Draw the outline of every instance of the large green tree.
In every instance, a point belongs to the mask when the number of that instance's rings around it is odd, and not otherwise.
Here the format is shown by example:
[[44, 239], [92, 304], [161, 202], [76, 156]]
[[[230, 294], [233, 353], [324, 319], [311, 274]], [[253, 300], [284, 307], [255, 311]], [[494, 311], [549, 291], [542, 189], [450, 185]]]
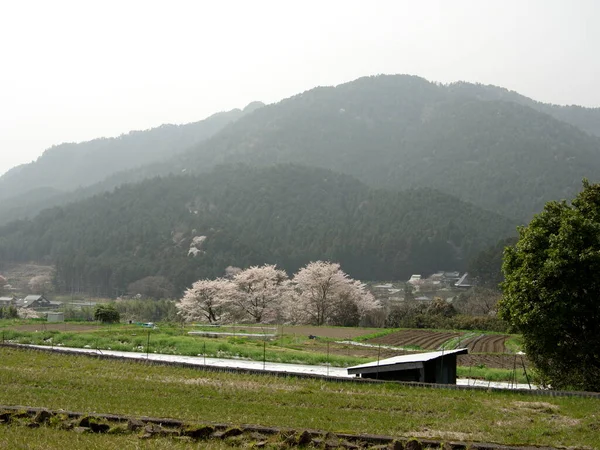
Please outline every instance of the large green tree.
[[600, 391], [600, 184], [591, 184], [584, 179], [583, 189], [570, 204], [564, 201], [547, 203], [543, 212], [534, 217], [529, 226], [519, 228], [520, 237], [515, 246], [506, 249], [503, 266], [505, 281], [502, 285], [504, 296], [499, 305], [499, 314], [523, 333], [525, 351], [541, 376], [542, 382], [556, 389], [575, 389]]
[[106, 323], [116, 323], [120, 321], [120, 312], [116, 309], [114, 305], [108, 304], [101, 304], [97, 305], [94, 314], [94, 319], [101, 322]]

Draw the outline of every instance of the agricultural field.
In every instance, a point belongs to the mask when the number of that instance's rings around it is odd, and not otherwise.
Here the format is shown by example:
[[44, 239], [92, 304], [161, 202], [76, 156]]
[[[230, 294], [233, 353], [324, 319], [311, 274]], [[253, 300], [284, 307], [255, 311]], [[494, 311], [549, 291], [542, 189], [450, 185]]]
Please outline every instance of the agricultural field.
[[[69, 322], [53, 324], [42, 321], [6, 321], [0, 321], [0, 336], [4, 341], [15, 343], [126, 351], [137, 351], [189, 356], [200, 356], [257, 360], [272, 362], [310, 364], [329, 364], [339, 368], [413, 352], [452, 348], [467, 345], [472, 354], [459, 356], [458, 364], [466, 368], [477, 367], [504, 370], [506, 379], [512, 376], [516, 347], [507, 348], [506, 343], [514, 343], [515, 339], [507, 335], [452, 331], [418, 330], [387, 330], [368, 328], [322, 327], [306, 326], [268, 326], [242, 325], [215, 327], [160, 324], [157, 329], [146, 329], [134, 324], [102, 325], [98, 323], [77, 323]], [[199, 330], [210, 332], [212, 337], [204, 336], [189, 336], [189, 332]], [[490, 380], [497, 381], [503, 378], [497, 371]], [[276, 336], [260, 338], [261, 333]], [[243, 335], [251, 333], [260, 337], [249, 337]], [[228, 333], [219, 338], [217, 333]], [[477, 372], [487, 380], [485, 373]]]
[[412, 329], [410, 330], [403, 330], [368, 340], [369, 343], [425, 350], [438, 350], [444, 348], [455, 348], [464, 347], [468, 348], [470, 353], [505, 353], [507, 350], [504, 344], [511, 336], [499, 334], [485, 334], [474, 332], [419, 330]]
[[[600, 403], [597, 398], [535, 396], [523, 393], [422, 388], [393, 383], [358, 383], [257, 375], [210, 372], [188, 368], [156, 366], [139, 362], [104, 360], [83, 356], [55, 354], [0, 346], [1, 405], [22, 405], [88, 413], [121, 414], [136, 417], [147, 416], [177, 419], [193, 423], [223, 423], [233, 426], [248, 424], [304, 430], [321, 430], [336, 433], [367, 433], [402, 438], [434, 439], [473, 442], [486, 442], [513, 445], [565, 446], [580, 448], [600, 448]], [[58, 442], [77, 442], [92, 448], [168, 448], [184, 448], [180, 442], [165, 438], [140, 441], [138, 436], [74, 435], [71, 440], [64, 431], [44, 428], [18, 428], [0, 424], [0, 443], [22, 442], [29, 448], [59, 448]], [[42, 446], [43, 439], [48, 439], [48, 446]]]

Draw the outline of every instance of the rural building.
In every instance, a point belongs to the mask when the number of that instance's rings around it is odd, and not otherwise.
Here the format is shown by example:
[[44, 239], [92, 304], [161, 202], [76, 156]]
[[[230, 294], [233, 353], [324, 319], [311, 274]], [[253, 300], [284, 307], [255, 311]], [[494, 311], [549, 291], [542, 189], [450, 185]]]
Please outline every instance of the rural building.
[[0, 297], [0, 307], [5, 307], [10, 306], [15, 304], [16, 300], [17, 299], [13, 296], [9, 296], [11, 297]]
[[464, 288], [469, 288], [473, 286], [473, 284], [469, 278], [469, 274], [465, 273], [454, 285], [455, 287]]
[[349, 375], [354, 375], [364, 378], [384, 380], [407, 381], [444, 384], [456, 384], [456, 367], [457, 355], [469, 353], [467, 348], [460, 349], [407, 355], [398, 356], [374, 362], [351, 367], [347, 369]]
[[47, 315], [47, 322], [64, 322], [64, 312], [48, 312]]
[[19, 308], [41, 308], [50, 306], [50, 301], [42, 295], [29, 295], [23, 299], [16, 300], [16, 306]]
[[422, 281], [422, 276], [419, 274], [413, 274], [407, 282], [408, 283], [416, 286], [417, 285], [421, 284], [423, 280]]

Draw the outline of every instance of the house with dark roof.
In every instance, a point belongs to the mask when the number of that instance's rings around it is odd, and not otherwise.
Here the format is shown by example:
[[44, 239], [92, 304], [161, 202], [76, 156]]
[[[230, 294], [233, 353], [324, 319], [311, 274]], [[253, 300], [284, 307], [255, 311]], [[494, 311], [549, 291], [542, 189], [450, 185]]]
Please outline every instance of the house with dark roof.
[[469, 353], [467, 348], [415, 354], [402, 355], [348, 368], [348, 374], [363, 378], [387, 380], [421, 382], [443, 384], [456, 384], [456, 376], [457, 356]]
[[18, 308], [40, 308], [47, 307], [51, 306], [51, 302], [42, 295], [29, 295], [22, 299], [18, 299], [15, 304]]

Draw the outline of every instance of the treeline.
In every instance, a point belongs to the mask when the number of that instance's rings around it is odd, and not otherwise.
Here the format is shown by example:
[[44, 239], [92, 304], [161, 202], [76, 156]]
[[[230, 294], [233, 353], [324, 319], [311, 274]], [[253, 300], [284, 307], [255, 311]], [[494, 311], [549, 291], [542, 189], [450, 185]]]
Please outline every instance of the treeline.
[[48, 261], [55, 265], [54, 283], [58, 292], [91, 292], [112, 297], [125, 293], [129, 284], [149, 276], [162, 276], [171, 282], [178, 295], [196, 279], [221, 277], [228, 266], [246, 267], [268, 263], [274, 264], [291, 274], [310, 261], [322, 260], [339, 261], [351, 277], [366, 280], [407, 278], [412, 273], [428, 273], [443, 269], [464, 270], [469, 259], [501, 237], [513, 234], [514, 224], [506, 219], [438, 192], [426, 189], [397, 192], [371, 189], [351, 177], [320, 169], [283, 165], [260, 169], [241, 166], [225, 166], [202, 176], [172, 176], [149, 180], [137, 185], [128, 185], [79, 203], [48, 209], [33, 219], [19, 221], [0, 227], [0, 259], [6, 261]]

